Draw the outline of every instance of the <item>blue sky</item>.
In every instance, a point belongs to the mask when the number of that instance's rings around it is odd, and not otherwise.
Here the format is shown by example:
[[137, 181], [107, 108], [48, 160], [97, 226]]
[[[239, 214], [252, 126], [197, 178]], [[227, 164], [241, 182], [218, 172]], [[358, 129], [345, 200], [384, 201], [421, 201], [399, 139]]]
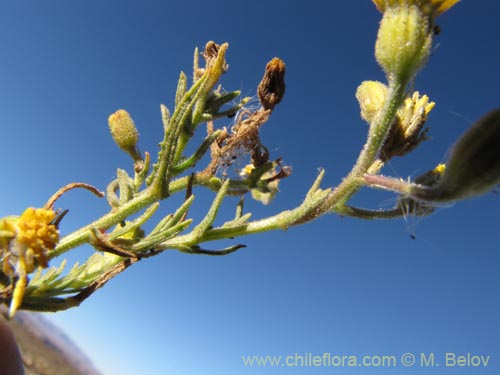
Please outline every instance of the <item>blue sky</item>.
[[[133, 266], [76, 309], [48, 316], [76, 341], [104, 374], [424, 374], [495, 374], [500, 370], [500, 286], [498, 236], [500, 196], [491, 192], [482, 197], [443, 208], [425, 219], [368, 222], [330, 215], [300, 228], [237, 239], [249, 247], [227, 257], [213, 258], [186, 255], [171, 251]], [[27, 206], [39, 206], [63, 184], [82, 180], [104, 189], [118, 167], [131, 168], [127, 157], [115, 147], [107, 130], [107, 116], [121, 107], [130, 111], [141, 133], [141, 150], [154, 153], [162, 135], [159, 108], [161, 102], [172, 108], [179, 71], [190, 74], [194, 46], [203, 47], [208, 40], [230, 43], [227, 59], [231, 68], [221, 81], [227, 90], [240, 89], [244, 95], [253, 95], [267, 61], [277, 55], [287, 62], [287, 94], [260, 135], [274, 157], [282, 156], [294, 171], [281, 185], [281, 192], [269, 207], [249, 202], [248, 207], [257, 218], [297, 206], [322, 166], [327, 172], [323, 186], [335, 186], [350, 169], [366, 137], [367, 125], [361, 120], [354, 93], [361, 80], [384, 78], [372, 55], [380, 15], [370, 1], [240, 2], [216, 0], [209, 2], [115, 1], [32, 1], [0, 4], [0, 117], [3, 153], [0, 215], [19, 213]], [[441, 29], [428, 66], [418, 76], [414, 87], [438, 103], [428, 121], [433, 139], [405, 158], [392, 161], [383, 172], [403, 178], [420, 174], [442, 161], [456, 138], [483, 114], [499, 105], [500, 53], [498, 48], [500, 3], [492, 0], [463, 1], [439, 19]], [[491, 356], [487, 368], [376, 368], [336, 368], [244, 367], [241, 356], [311, 354], [320, 356], [327, 351], [333, 355], [392, 355], [432, 353], [441, 360], [447, 352]], [[60, 228], [65, 234], [106, 212], [107, 204], [82, 191], [73, 191], [57, 203], [71, 210]], [[394, 205], [394, 195], [378, 192], [364, 192], [354, 199], [361, 205], [376, 208]], [[199, 198], [191, 214], [202, 215], [212, 195], [196, 190]], [[84, 260], [93, 250], [84, 246], [69, 257], [69, 261]], [[161, 205], [164, 214], [175, 208], [176, 200]], [[222, 120], [218, 126], [230, 126], [230, 120]]]

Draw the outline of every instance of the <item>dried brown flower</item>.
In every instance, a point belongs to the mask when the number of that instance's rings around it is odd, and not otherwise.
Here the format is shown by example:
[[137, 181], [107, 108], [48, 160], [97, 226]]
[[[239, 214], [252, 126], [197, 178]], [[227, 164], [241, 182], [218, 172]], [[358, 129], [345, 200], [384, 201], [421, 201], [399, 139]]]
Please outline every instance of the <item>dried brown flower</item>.
[[284, 96], [286, 87], [284, 79], [285, 73], [285, 63], [280, 58], [274, 57], [266, 66], [265, 73], [258, 87], [258, 95], [261, 103], [264, 109], [272, 111], [277, 104], [281, 101]]

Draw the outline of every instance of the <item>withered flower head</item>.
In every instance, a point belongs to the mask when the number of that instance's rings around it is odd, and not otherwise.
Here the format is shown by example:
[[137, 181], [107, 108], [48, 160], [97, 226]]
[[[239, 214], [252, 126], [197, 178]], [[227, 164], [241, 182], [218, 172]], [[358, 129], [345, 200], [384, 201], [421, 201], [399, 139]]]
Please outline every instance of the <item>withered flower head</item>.
[[220, 46], [213, 41], [210, 41], [206, 43], [205, 49], [203, 53], [203, 56], [208, 63], [208, 60], [214, 59], [217, 57]]
[[[214, 42], [214, 41], [210, 41], [206, 43], [205, 49], [202, 55], [205, 60], [206, 65], [206, 69], [212, 66], [216, 60], [218, 56], [220, 48], [220, 45]], [[223, 73], [227, 71], [229, 66], [226, 62], [224, 62], [223, 69]]]
[[284, 79], [285, 75], [285, 63], [279, 58], [275, 57], [267, 64], [264, 75], [258, 87], [258, 95], [261, 103], [264, 109], [272, 111], [277, 104], [281, 101], [285, 93], [285, 87], [286, 87]]

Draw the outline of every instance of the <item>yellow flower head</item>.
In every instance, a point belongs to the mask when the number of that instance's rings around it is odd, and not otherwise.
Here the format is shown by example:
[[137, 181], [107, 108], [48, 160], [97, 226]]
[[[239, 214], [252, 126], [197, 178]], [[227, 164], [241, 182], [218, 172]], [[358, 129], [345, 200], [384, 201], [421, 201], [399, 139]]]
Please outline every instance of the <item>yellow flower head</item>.
[[58, 230], [55, 225], [51, 224], [57, 215], [54, 211], [41, 208], [36, 209], [31, 207], [24, 211], [17, 224], [18, 232], [16, 237], [17, 241], [28, 249], [32, 250], [35, 256], [43, 267], [47, 267], [46, 251], [54, 248], [59, 239], [59, 235]]
[[41, 208], [33, 208], [31, 207], [26, 209], [20, 217], [14, 216], [4, 218], [0, 220], [0, 255], [2, 259], [4, 271], [9, 277], [18, 276], [18, 262], [22, 261], [25, 265], [27, 272], [32, 272], [35, 267], [35, 260], [41, 267], [47, 267], [47, 252], [55, 247], [59, 240], [59, 233], [57, 227], [52, 223], [56, 217], [56, 213], [52, 210]]
[[25, 289], [27, 285], [27, 274], [33, 271], [36, 265], [46, 268], [48, 266], [47, 253], [49, 250], [54, 249], [59, 240], [59, 234], [58, 229], [54, 222], [56, 218], [56, 214], [53, 210], [42, 208], [33, 208], [31, 207], [26, 209], [20, 217], [13, 216], [0, 219], [0, 255], [2, 266], [2, 270], [5, 275], [15, 280], [15, 284], [10, 309], [10, 316], [13, 316], [20, 305], [22, 301]]
[[429, 14], [434, 19], [460, 1], [461, 0], [372, 0], [375, 5], [379, 11], [383, 13], [388, 7], [417, 5], [424, 13]]
[[417, 128], [421, 128], [427, 119], [430, 112], [435, 106], [435, 102], [429, 102], [429, 98], [426, 94], [421, 96], [417, 90], [411, 97], [406, 98], [402, 107], [398, 109], [397, 115], [398, 121], [403, 130], [403, 134], [407, 137], [411, 135]]

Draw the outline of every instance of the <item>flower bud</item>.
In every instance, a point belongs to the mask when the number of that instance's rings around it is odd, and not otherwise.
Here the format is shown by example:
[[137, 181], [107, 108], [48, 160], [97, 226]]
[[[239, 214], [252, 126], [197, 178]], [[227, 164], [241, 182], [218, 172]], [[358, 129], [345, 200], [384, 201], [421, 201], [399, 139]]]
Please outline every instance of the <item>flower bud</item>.
[[404, 3], [386, 7], [379, 28], [375, 49], [375, 54], [377, 61], [386, 73], [389, 81], [398, 80], [405, 82], [411, 81], [418, 71], [424, 66], [428, 59], [430, 53], [432, 41], [432, 29], [431, 27], [432, 19], [422, 11], [419, 6]]
[[266, 66], [265, 73], [258, 87], [258, 95], [261, 103], [264, 109], [272, 111], [277, 104], [281, 101], [285, 93], [285, 86], [284, 78], [286, 69], [285, 68], [285, 63], [281, 59], [274, 57]]
[[378, 112], [383, 106], [386, 100], [388, 91], [388, 87], [384, 84], [380, 82], [376, 81], [363, 81], [356, 91], [356, 97], [359, 103], [361, 111], [361, 116], [364, 120], [370, 124]]
[[114, 112], [116, 113], [111, 114], [108, 120], [109, 127], [114, 141], [119, 147], [121, 149], [129, 154], [135, 162], [143, 160], [137, 147], [139, 135], [133, 120], [127, 111], [121, 109]]
[[500, 109], [496, 109], [483, 117], [478, 121], [463, 135], [459, 139], [454, 146], [443, 175], [435, 187], [429, 187], [421, 185], [414, 185], [410, 192], [411, 195], [419, 199], [430, 201], [443, 202], [463, 199], [482, 194], [492, 189], [500, 183]]

